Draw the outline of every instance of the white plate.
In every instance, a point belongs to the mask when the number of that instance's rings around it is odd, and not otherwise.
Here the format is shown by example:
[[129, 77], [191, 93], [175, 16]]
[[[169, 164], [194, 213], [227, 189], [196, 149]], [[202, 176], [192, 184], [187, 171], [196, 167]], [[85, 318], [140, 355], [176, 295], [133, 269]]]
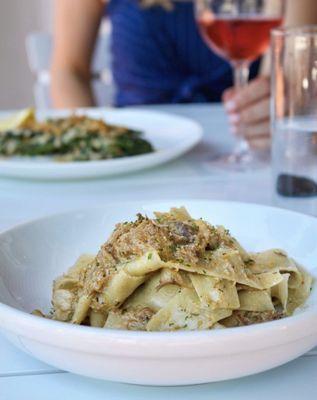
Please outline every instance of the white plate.
[[[144, 137], [154, 145], [155, 152], [148, 154], [107, 160], [63, 163], [41, 158], [14, 158], [6, 160], [0, 160], [0, 176], [5, 176], [23, 178], [54, 180], [92, 178], [133, 172], [163, 164], [180, 156], [192, 149], [202, 138], [202, 128], [194, 121], [187, 118], [175, 116], [167, 113], [133, 109], [111, 109], [98, 109], [78, 109], [76, 113], [103, 119], [110, 123], [138, 129], [144, 132]], [[71, 112], [64, 110], [52, 110], [38, 113], [39, 118], [68, 116]]]
[[285, 249], [316, 276], [317, 256], [317, 218], [278, 209], [251, 204], [201, 201], [171, 201], [162, 203], [130, 203], [110, 205], [103, 209], [94, 209], [55, 216], [22, 225], [0, 235], [0, 326], [10, 340], [21, 349], [38, 358], [59, 368], [88, 376], [116, 381], [152, 385], [177, 385], [202, 383], [235, 378], [263, 371], [290, 361], [317, 345], [317, 291], [314, 287], [306, 307], [292, 317], [253, 326], [210, 331], [182, 332], [140, 332], [109, 330], [68, 324], [44, 319], [27, 314], [38, 307], [47, 311], [50, 306], [52, 280], [67, 269], [81, 253], [95, 252], [110, 233], [117, 222], [132, 219], [139, 211], [151, 214], [153, 210], [168, 210], [170, 206], [185, 205], [192, 215], [228, 227], [247, 249], [255, 251], [276, 247]]

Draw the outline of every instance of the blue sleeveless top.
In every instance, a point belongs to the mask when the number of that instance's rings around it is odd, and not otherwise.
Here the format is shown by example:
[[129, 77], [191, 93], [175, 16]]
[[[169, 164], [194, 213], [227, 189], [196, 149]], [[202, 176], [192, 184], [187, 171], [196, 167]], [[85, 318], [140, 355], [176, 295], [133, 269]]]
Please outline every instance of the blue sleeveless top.
[[[137, 0], [112, 0], [108, 6], [106, 12], [111, 21], [112, 27], [112, 52], [113, 62], [112, 69], [117, 91], [115, 104], [119, 106], [166, 103], [208, 102], [220, 101], [222, 92], [233, 84], [231, 67], [228, 63], [219, 57], [208, 48], [201, 38], [194, 19], [193, 5], [192, 1], [174, 2], [174, 10], [169, 12], [158, 6], [147, 9], [140, 8]], [[259, 62], [255, 62], [251, 68], [251, 78], [257, 74]]]

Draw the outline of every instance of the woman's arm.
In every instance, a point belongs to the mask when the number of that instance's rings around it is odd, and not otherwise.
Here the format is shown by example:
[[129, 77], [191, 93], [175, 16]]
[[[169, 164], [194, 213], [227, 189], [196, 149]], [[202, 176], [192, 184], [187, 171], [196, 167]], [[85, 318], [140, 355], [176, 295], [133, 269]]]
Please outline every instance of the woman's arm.
[[94, 105], [94, 101], [90, 85], [90, 80], [91, 76], [90, 67], [93, 51], [104, 8], [104, 3], [100, 0], [55, 0], [54, 23], [54, 46], [52, 64], [51, 70], [52, 84], [51, 88], [52, 92], [53, 106], [59, 108], [67, 108], [91, 106]]
[[[317, 24], [317, 0], [286, 0], [286, 12], [284, 25], [288, 27], [294, 27], [312, 24]], [[267, 54], [263, 59], [261, 67], [261, 75], [269, 75], [270, 71], [270, 58]]]
[[287, 0], [287, 7], [285, 23], [286, 26], [290, 26], [292, 27], [317, 23], [317, 0]]

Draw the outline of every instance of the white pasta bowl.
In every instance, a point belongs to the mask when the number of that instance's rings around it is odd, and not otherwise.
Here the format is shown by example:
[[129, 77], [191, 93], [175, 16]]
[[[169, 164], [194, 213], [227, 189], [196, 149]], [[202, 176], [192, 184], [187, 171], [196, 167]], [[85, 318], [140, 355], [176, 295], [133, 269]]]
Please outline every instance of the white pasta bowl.
[[39, 308], [47, 312], [50, 307], [52, 280], [67, 270], [81, 253], [95, 253], [107, 238], [117, 222], [133, 219], [138, 212], [150, 214], [155, 210], [164, 211], [171, 207], [184, 205], [195, 218], [201, 217], [213, 223], [225, 225], [247, 250], [258, 251], [276, 247], [284, 249], [316, 277], [317, 255], [317, 219], [312, 217], [280, 209], [250, 204], [210, 201], [172, 200], [168, 202], [147, 203], [129, 203], [109, 205], [105, 208], [74, 212], [46, 218], [16, 227], [0, 235], [0, 329], [18, 347], [37, 358], [62, 369], [87, 376], [115, 381], [149, 385], [178, 385], [204, 383], [240, 377], [260, 372], [283, 364], [301, 355], [317, 345], [317, 292], [315, 286], [306, 305], [293, 316], [276, 321], [244, 327], [208, 331], [148, 332], [123, 331], [72, 325], [37, 317], [29, 314], [34, 309]]

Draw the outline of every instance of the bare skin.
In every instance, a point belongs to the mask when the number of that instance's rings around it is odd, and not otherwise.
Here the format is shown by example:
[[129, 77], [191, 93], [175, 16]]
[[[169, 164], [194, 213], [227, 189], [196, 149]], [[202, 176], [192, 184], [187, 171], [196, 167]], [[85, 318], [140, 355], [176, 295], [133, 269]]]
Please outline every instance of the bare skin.
[[[91, 75], [90, 70], [92, 54], [104, 10], [105, 2], [101, 0], [55, 0], [54, 31], [54, 48], [51, 72], [52, 78], [52, 95], [54, 107], [61, 108], [90, 107], [94, 105], [94, 100], [90, 84]], [[249, 141], [252, 147], [259, 148], [264, 148], [268, 146], [270, 141], [269, 118], [269, 95], [270, 91], [268, 75], [269, 70], [266, 65], [261, 76], [250, 82], [248, 86], [237, 93], [231, 88], [224, 92], [223, 99], [228, 114], [232, 132], [236, 134], [243, 134]], [[317, 23], [317, 0], [287, 0], [286, 26], [295, 26]]]
[[53, 103], [56, 108], [65, 108], [86, 107], [94, 105], [94, 101], [90, 83], [91, 74], [90, 69], [92, 55], [104, 9], [104, 3], [99, 0], [55, 0], [54, 21], [54, 48], [51, 72], [52, 78], [52, 93]]
[[224, 106], [228, 114], [228, 117], [232, 133], [236, 135], [243, 136], [247, 139], [252, 148], [260, 149], [264, 149], [268, 147], [270, 139], [270, 81], [268, 77], [264, 76], [260, 76], [249, 83], [247, 87], [236, 93], [233, 88], [226, 90], [223, 95]]

